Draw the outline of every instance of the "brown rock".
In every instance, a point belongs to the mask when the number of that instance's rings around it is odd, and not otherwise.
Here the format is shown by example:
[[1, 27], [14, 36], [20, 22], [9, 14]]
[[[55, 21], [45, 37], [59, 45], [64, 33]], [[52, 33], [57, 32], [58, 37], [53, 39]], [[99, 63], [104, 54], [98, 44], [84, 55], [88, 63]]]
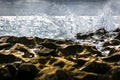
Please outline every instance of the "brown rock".
[[47, 48], [56, 50], [58, 47], [55, 43], [48, 42], [46, 43], [42, 43], [41, 45]]
[[41, 49], [36, 51], [37, 55], [42, 56], [57, 56], [57, 52], [56, 54], [55, 50], [44, 47], [43, 48], [39, 48]]
[[34, 79], [38, 72], [38, 70], [34, 65], [30, 64], [22, 64], [19, 68], [16, 75], [15, 80], [34, 80]]
[[102, 59], [103, 61], [110, 62], [116, 62], [120, 61], [120, 54], [115, 54], [111, 56], [109, 56], [107, 57]]
[[36, 45], [35, 42], [34, 38], [32, 37], [18, 37], [20, 38], [12, 36], [11, 37], [10, 36], [6, 42], [8, 43], [17, 44], [15, 43], [20, 43], [25, 45], [29, 47], [32, 47]]
[[80, 45], [73, 45], [69, 46], [60, 50], [62, 53], [62, 55], [76, 55], [78, 53], [82, 52], [84, 48]]
[[76, 34], [77, 39], [92, 39], [92, 36], [95, 34], [91, 33], [87, 34], [77, 33], [77, 36]]
[[13, 46], [9, 43], [0, 43], [0, 50], [5, 49], [11, 49], [9, 48]]
[[114, 39], [109, 41], [108, 41], [103, 44], [104, 47], [109, 46], [113, 46], [120, 45], [120, 40], [116, 39]]
[[13, 52], [17, 50], [18, 51], [20, 51], [24, 53], [25, 54], [21, 56], [25, 58], [29, 58], [34, 57], [34, 55], [31, 51], [30, 48], [25, 46], [25, 45], [17, 43], [18, 44], [16, 44], [11, 48], [11, 52], [12, 50]]
[[6, 68], [0, 68], [0, 80], [13, 80], [10, 74], [8, 69]]
[[85, 68], [83, 70], [87, 72], [91, 72], [104, 75], [105, 74], [111, 69], [110, 65], [106, 64], [107, 63], [103, 63], [92, 61], [94, 62], [88, 63], [87, 67], [85, 64]]
[[8, 55], [0, 54], [0, 64], [8, 63], [12, 63], [18, 61], [22, 61], [20, 58], [16, 57], [13, 55]]
[[120, 80], [120, 67], [114, 67], [114, 68], [110, 70], [108, 74], [111, 79], [109, 80]]

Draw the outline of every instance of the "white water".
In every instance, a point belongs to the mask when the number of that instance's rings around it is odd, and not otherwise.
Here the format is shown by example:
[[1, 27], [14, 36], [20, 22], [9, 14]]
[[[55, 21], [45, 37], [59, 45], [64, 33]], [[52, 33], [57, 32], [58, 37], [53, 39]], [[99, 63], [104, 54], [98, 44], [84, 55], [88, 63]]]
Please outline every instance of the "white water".
[[[83, 32], [89, 32], [94, 31], [100, 28], [104, 28], [109, 31], [114, 29], [120, 27], [120, 22], [119, 24], [120, 18], [119, 16], [112, 16], [112, 11], [110, 7], [110, 6], [112, 2], [113, 1], [109, 1], [104, 7], [103, 9], [99, 11], [99, 16], [78, 16], [74, 15], [68, 8], [66, 14], [69, 14], [66, 16], [49, 16], [43, 13], [44, 14], [40, 14], [40, 16], [0, 16], [0, 36], [8, 35], [23, 36], [37, 36], [41, 38], [46, 38], [63, 39], [61, 38], [68, 39], [75, 39], [75, 37], [76, 33]], [[62, 9], [67, 7], [63, 6], [62, 7], [58, 9]]]

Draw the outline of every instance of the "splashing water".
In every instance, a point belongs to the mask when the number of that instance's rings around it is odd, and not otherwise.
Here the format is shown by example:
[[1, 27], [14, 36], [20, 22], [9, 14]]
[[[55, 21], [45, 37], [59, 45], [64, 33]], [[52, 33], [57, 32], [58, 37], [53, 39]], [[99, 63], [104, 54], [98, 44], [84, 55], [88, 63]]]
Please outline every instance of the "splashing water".
[[[24, 36], [37, 36], [41, 38], [46, 38], [63, 39], [75, 39], [75, 35], [80, 32], [88, 32], [95, 31], [97, 29], [101, 28], [105, 28], [107, 30], [111, 30], [116, 28], [120, 25], [118, 21], [119, 21], [120, 17], [116, 16], [112, 16], [112, 11], [110, 7], [110, 6], [112, 2], [113, 1], [109, 1], [105, 6], [102, 11], [99, 12], [99, 16], [77, 16], [71, 13], [69, 9], [67, 9], [66, 14], [69, 14], [66, 16], [49, 16], [45, 14], [40, 14], [40, 16], [0, 16], [0, 36], [7, 35]], [[64, 8], [66, 8], [64, 4], [63, 6], [58, 9], [62, 10]], [[56, 4], [55, 6], [57, 6]]]

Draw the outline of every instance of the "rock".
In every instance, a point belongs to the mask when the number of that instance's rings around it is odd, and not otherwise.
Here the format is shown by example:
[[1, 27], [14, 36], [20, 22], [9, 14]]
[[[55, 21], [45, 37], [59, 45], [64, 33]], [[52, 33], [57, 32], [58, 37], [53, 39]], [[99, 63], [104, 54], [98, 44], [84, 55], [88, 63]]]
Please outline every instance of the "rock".
[[44, 48], [40, 48], [42, 49], [36, 51], [36, 54], [40, 56], [57, 56], [56, 52], [55, 51], [55, 50], [43, 47]]
[[114, 68], [110, 70], [108, 74], [110, 78], [111, 76], [111, 79], [109, 80], [120, 80], [120, 67], [114, 67]]
[[120, 28], [116, 28], [118, 29], [113, 30], [113, 32], [120, 32]]
[[34, 57], [34, 55], [31, 51], [30, 48], [25, 46], [25, 45], [17, 43], [17, 44], [14, 45], [11, 49], [11, 51], [14, 51], [12, 52], [16, 51], [16, 50], [24, 53], [25, 54], [21, 56], [25, 58], [30, 58]]
[[91, 33], [87, 34], [77, 33], [76, 38], [79, 39], [92, 39], [92, 36], [95, 34]]
[[0, 64], [8, 63], [12, 63], [18, 61], [22, 61], [20, 58], [16, 57], [13, 55], [8, 55], [0, 54]]
[[96, 47], [92, 45], [84, 45], [86, 44], [82, 45], [84, 49], [83, 53], [85, 54], [85, 53], [89, 55], [89, 57], [94, 55], [99, 56], [103, 57], [101, 56], [103, 56], [100, 51], [98, 51]]
[[72, 45], [65, 48], [59, 50], [62, 52], [62, 55], [76, 55], [76, 54], [81, 52], [85, 49], [80, 45]]
[[34, 79], [38, 72], [38, 70], [34, 65], [30, 64], [22, 64], [19, 68], [17, 72], [15, 80], [34, 80]]
[[106, 64], [107, 63], [103, 63], [93, 61], [93, 62], [87, 64], [89, 65], [85, 65], [85, 68], [83, 70], [87, 72], [91, 72], [104, 75], [105, 74], [111, 69], [110, 65]]
[[114, 39], [116, 39], [120, 40], [120, 31]]
[[55, 76], [55, 80], [74, 80], [74, 78], [72, 74], [73, 73], [71, 73], [68, 71], [61, 70], [57, 70], [54, 76]]
[[40, 73], [39, 77], [34, 80], [74, 80], [74, 78], [71, 72], [64, 70], [61, 69], [57, 67], [51, 67], [53, 66], [49, 67], [46, 67], [41, 70]]
[[106, 33], [109, 33], [103, 28], [98, 29], [97, 32], [96, 30], [94, 34], [97, 35], [106, 35]]
[[12, 36], [11, 37], [10, 36], [6, 42], [8, 43], [17, 44], [15, 43], [20, 43], [25, 45], [29, 47], [32, 47], [36, 45], [35, 42], [34, 38], [32, 37], [18, 37], [20, 38]]
[[109, 46], [113, 46], [120, 45], [120, 40], [116, 39], [114, 39], [109, 41], [108, 41], [103, 44], [103, 47]]
[[13, 46], [9, 43], [0, 43], [0, 50], [5, 49], [11, 49], [9, 48]]
[[52, 58], [50, 56], [46, 57], [40, 56], [39, 59], [39, 63], [44, 65]]
[[8, 69], [6, 68], [0, 68], [0, 80], [13, 80], [10, 74]]
[[58, 47], [55, 43], [48, 42], [46, 43], [42, 43], [41, 45], [47, 48], [56, 50]]
[[116, 62], [120, 61], [120, 54], [113, 54], [112, 56], [108, 56], [108, 57], [102, 59], [103, 61], [110, 62]]
[[5, 66], [8, 70], [11, 75], [12, 78], [14, 78], [16, 74], [17, 70], [17, 69], [14, 65], [10, 64]]

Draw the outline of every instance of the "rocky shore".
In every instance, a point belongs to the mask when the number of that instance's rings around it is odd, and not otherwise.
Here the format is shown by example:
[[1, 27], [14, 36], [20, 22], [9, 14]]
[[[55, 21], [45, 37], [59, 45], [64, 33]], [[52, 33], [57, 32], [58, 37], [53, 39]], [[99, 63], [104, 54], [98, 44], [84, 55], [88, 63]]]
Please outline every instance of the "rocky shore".
[[100, 29], [92, 33], [85, 33], [87, 34], [79, 33], [75, 37], [80, 41], [64, 40], [43, 39], [36, 37], [25, 37], [5, 36], [1, 36], [0, 39], [0, 80], [120, 80], [120, 33], [120, 29], [117, 29], [113, 31], [109, 32], [104, 29]]

